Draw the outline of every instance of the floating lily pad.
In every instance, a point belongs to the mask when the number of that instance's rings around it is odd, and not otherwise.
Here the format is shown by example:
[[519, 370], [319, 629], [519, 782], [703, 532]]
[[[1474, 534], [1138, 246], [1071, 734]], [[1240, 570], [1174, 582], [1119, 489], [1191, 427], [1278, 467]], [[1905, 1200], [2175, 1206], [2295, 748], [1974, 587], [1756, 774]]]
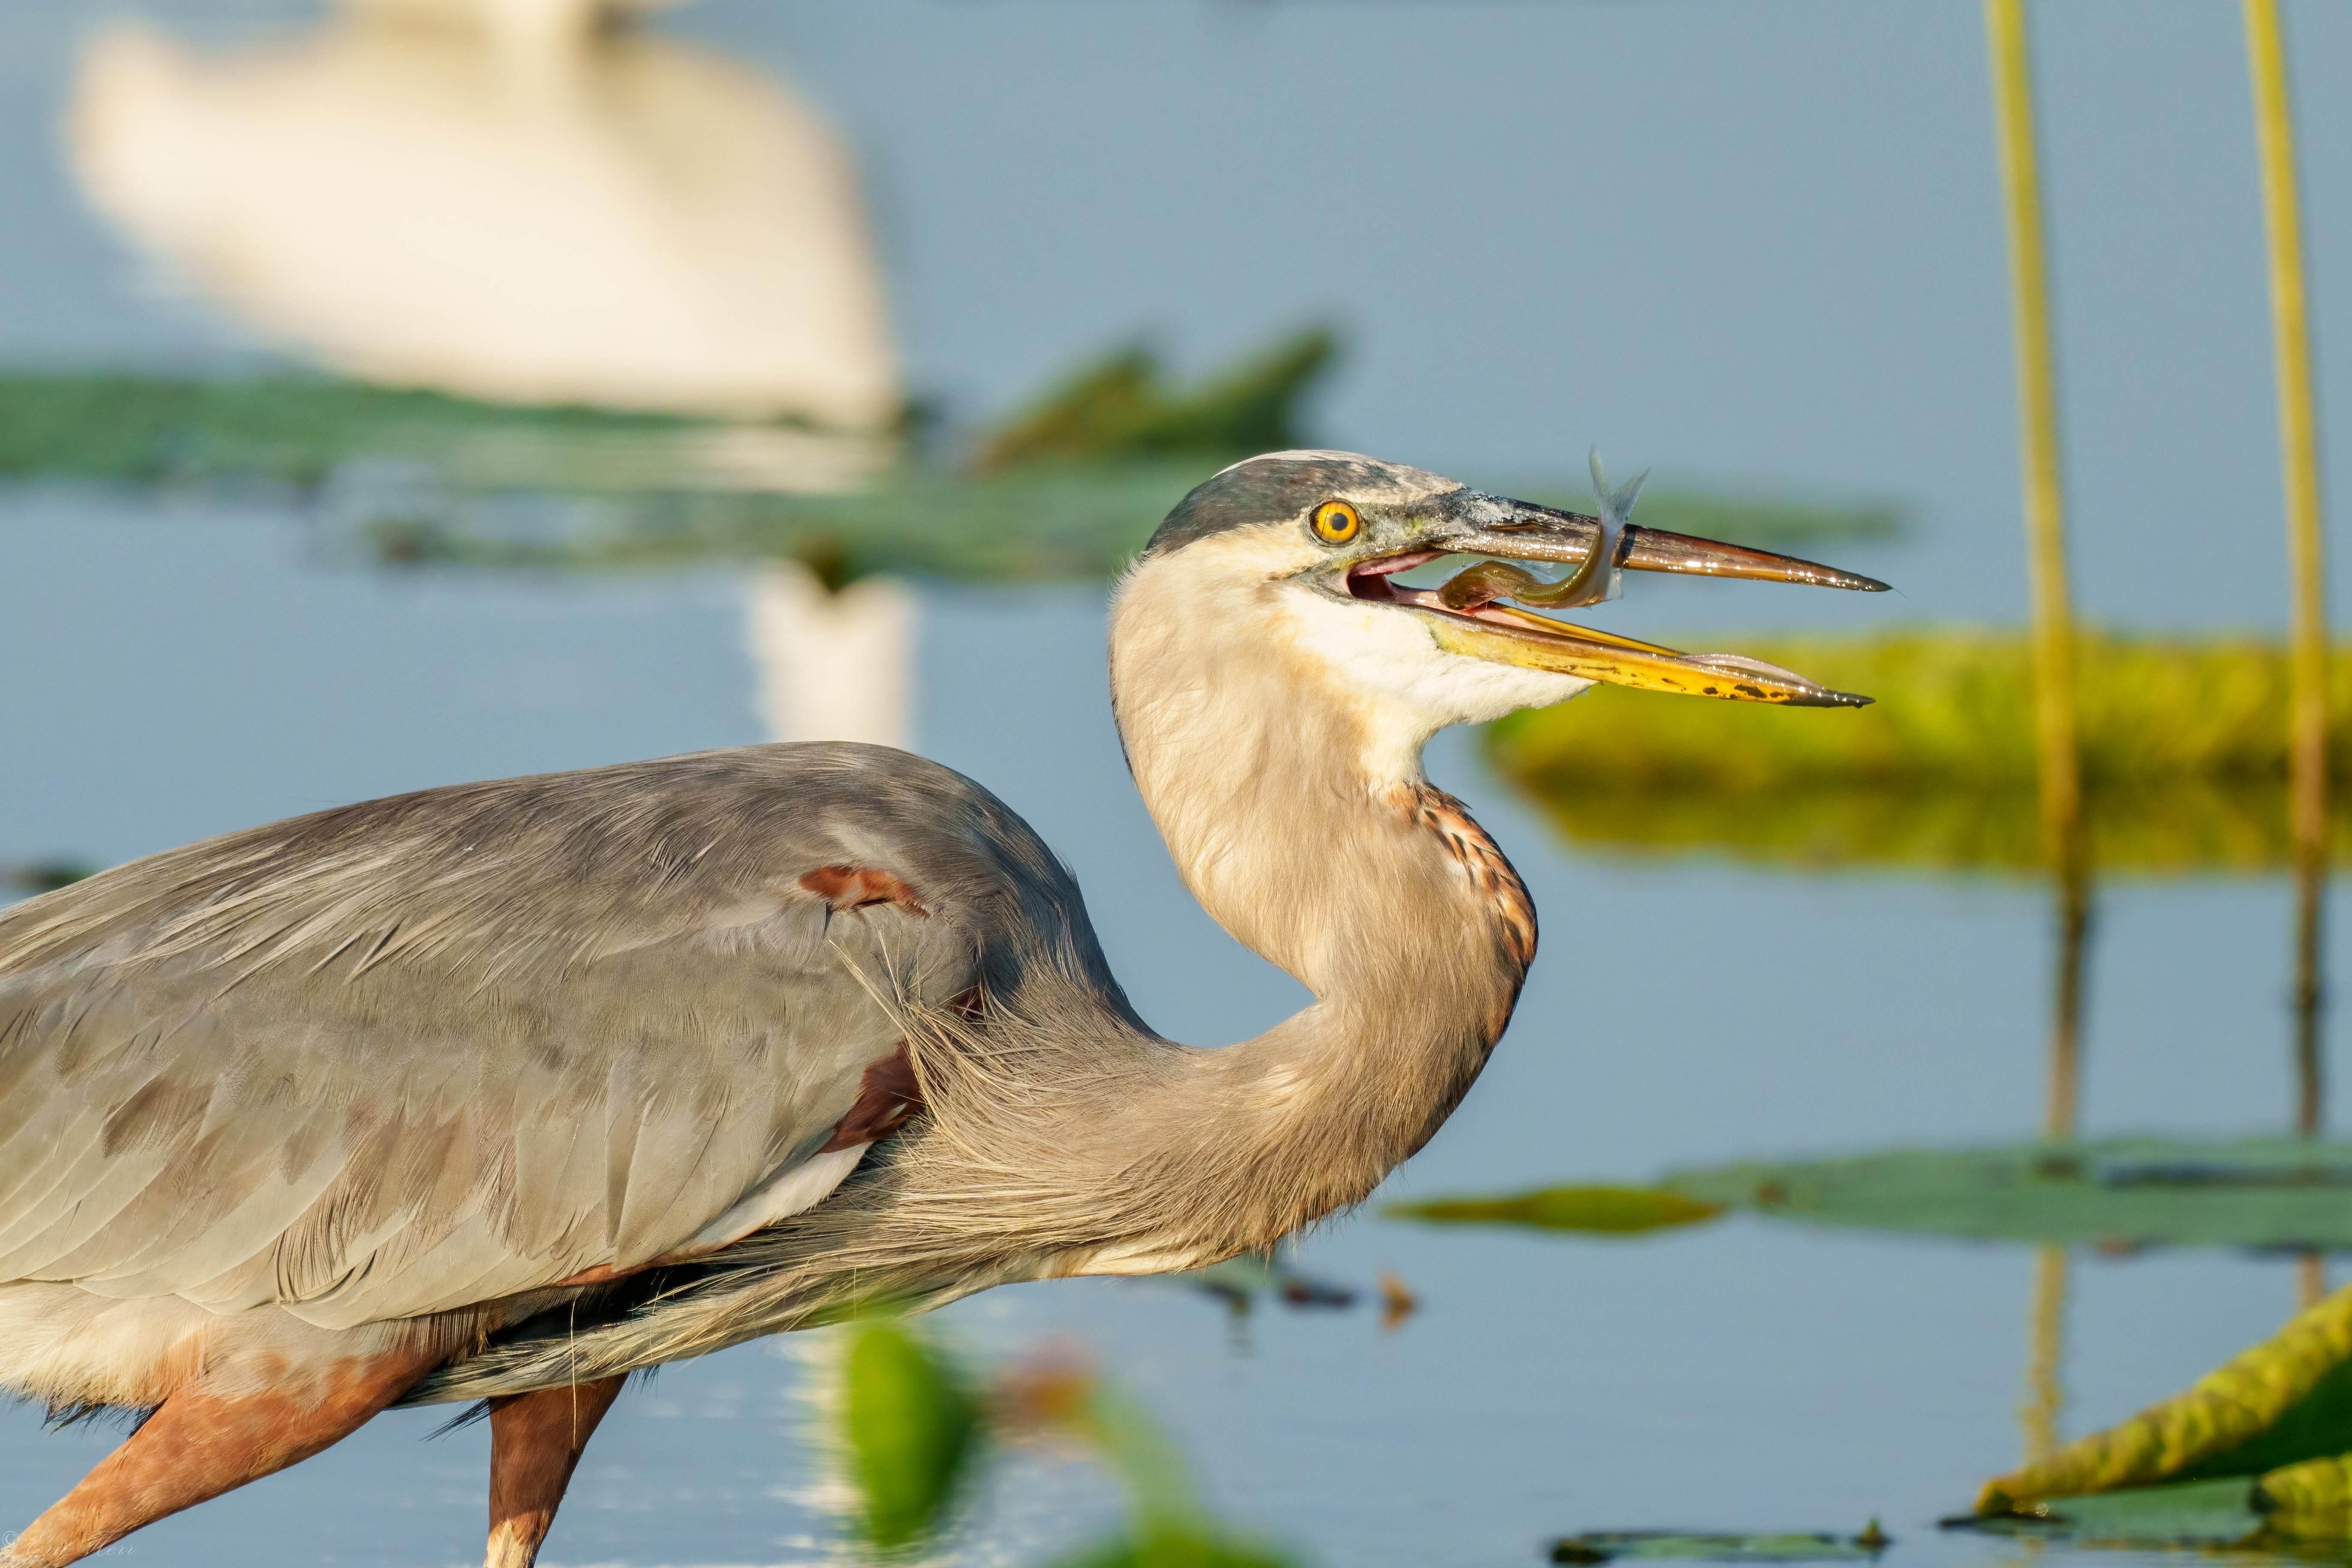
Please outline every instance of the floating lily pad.
[[2246, 1543], [2264, 1530], [2266, 1519], [2254, 1506], [2254, 1486], [2248, 1477], [2178, 1485], [2148, 1487], [2054, 1500], [2022, 1513], [1965, 1516], [1945, 1521], [1946, 1527], [2039, 1540], [2062, 1540], [2072, 1545], [2151, 1549]]
[[500, 404], [319, 375], [285, 374], [205, 379], [103, 372], [20, 370], [0, 374], [0, 477], [96, 479], [136, 483], [232, 480], [317, 484], [342, 463], [360, 458], [408, 457], [458, 462], [467, 451], [581, 453], [609, 449], [669, 453], [673, 439], [719, 423], [683, 416], [566, 406]]
[[2253, 1484], [2244, 1479], [2132, 1489], [2064, 1500], [2038, 1511], [2015, 1515], [1964, 1516], [1944, 1521], [1944, 1527], [2076, 1549], [2148, 1552], [2191, 1550], [2206, 1555], [2335, 1563], [2352, 1563], [2352, 1539], [2342, 1518], [2318, 1521], [2269, 1512], [2258, 1507]]
[[1959, 1150], [1903, 1150], [1836, 1159], [1748, 1163], [1669, 1173], [1660, 1185], [1688, 1199], [1810, 1224], [1983, 1239], [2129, 1249], [2146, 1247], [2212, 1246], [2290, 1249], [2352, 1249], [2352, 1145], [2280, 1138], [2215, 1142], [2147, 1138]]
[[1671, 1173], [1653, 1187], [1571, 1184], [1510, 1194], [1447, 1196], [1387, 1205], [1382, 1216], [1442, 1224], [1499, 1224], [1579, 1234], [1633, 1234], [1705, 1222], [1732, 1209], [1810, 1224], [1995, 1241], [2089, 1246], [2114, 1252], [2157, 1247], [2211, 1246], [2286, 1250], [2352, 1250], [2352, 1145], [2280, 1138], [2210, 1142], [2146, 1138], [1951, 1150], [1910, 1149], [1828, 1159], [1750, 1162]]
[[1603, 1185], [1558, 1186], [1503, 1196], [1444, 1198], [1388, 1204], [1381, 1211], [1383, 1216], [1440, 1224], [1496, 1224], [1585, 1234], [1630, 1235], [1701, 1223], [1723, 1214], [1726, 1204], [1664, 1189]]

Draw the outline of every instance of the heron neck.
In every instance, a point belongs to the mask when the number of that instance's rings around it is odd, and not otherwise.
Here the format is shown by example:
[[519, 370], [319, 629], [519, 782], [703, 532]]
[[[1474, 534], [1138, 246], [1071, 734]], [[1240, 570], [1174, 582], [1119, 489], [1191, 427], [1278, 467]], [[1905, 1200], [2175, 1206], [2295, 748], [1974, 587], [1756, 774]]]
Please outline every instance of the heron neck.
[[1509, 1018], [1534, 945], [1534, 914], [1516, 873], [1459, 804], [1427, 784], [1419, 764], [1427, 730], [1405, 714], [1381, 711], [1332, 687], [1303, 651], [1260, 646], [1244, 651], [1193, 635], [1124, 595], [1113, 616], [1113, 695], [1134, 778], [1191, 891], [1231, 934], [1300, 979], [1317, 1000], [1252, 1040], [1194, 1056], [1191, 1083], [1178, 1090], [1233, 1131], [1233, 1162], [1257, 1194], [1276, 1194], [1260, 1244], [1366, 1195], [1394, 1165], [1422, 1147], [1467, 1090]]

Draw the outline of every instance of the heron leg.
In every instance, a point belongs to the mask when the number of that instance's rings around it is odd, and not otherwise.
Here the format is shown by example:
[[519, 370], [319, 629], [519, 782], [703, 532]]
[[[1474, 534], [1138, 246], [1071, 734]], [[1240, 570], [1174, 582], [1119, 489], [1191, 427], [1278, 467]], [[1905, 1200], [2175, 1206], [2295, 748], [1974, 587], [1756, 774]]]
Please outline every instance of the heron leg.
[[198, 1504], [320, 1452], [383, 1410], [447, 1354], [446, 1347], [408, 1349], [333, 1362], [312, 1375], [284, 1379], [278, 1387], [254, 1382], [252, 1366], [203, 1375], [172, 1393], [128, 1438], [58, 1501], [0, 1549], [0, 1568], [62, 1568], [163, 1517]]
[[541, 1390], [490, 1401], [492, 1447], [489, 1489], [489, 1532], [484, 1568], [531, 1568], [585, 1446], [621, 1390], [625, 1373], [578, 1384]]

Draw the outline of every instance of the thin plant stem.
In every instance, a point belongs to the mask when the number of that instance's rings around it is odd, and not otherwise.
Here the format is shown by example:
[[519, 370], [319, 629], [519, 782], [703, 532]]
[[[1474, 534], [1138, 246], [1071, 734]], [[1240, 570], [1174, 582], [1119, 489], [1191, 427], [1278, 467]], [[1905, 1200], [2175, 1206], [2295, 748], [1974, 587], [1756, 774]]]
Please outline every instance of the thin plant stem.
[[2042, 1464], [2058, 1450], [2064, 1400], [2062, 1375], [2068, 1285], [2069, 1259], [2064, 1247], [2046, 1246], [2036, 1248], [2029, 1327], [2029, 1352], [2025, 1401], [2020, 1409], [2024, 1466]]
[[2081, 1025], [2084, 1008], [2087, 950], [2092, 917], [2088, 868], [2079, 848], [2083, 827], [2079, 818], [2066, 826], [2075, 840], [2072, 852], [2061, 858], [2057, 879], [2059, 954], [2053, 995], [2053, 1018], [2046, 1091], [2044, 1136], [2054, 1141], [2071, 1138], [2078, 1128], [2081, 1066]]
[[2053, 1139], [2073, 1135], [2079, 1102], [2084, 939], [2089, 921], [2090, 890], [2074, 685], [2075, 643], [2065, 544], [2057, 410], [2040, 173], [2024, 0], [1986, 0], [1985, 10], [2008, 234], [2018, 391], [2022, 487], [2032, 604], [2038, 778], [2043, 843], [2058, 889], [2061, 963], [2056, 979], [2045, 1131]]
[[2295, 973], [2294, 986], [2298, 1132], [2315, 1137], [2321, 1123], [2323, 1084], [2320, 1030], [2323, 993], [2321, 948], [2326, 867], [2326, 605], [2318, 454], [2294, 133], [2284, 44], [2277, 0], [2242, 0], [2255, 118], [2265, 228], [2291, 582], [2290, 816], [2296, 868]]

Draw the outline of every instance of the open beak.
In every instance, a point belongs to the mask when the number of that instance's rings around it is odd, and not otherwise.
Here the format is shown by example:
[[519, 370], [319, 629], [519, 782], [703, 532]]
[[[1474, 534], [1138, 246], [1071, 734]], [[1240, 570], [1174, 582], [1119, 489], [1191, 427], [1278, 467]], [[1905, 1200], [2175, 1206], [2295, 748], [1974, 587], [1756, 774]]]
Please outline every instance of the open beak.
[[[1624, 523], [1618, 505], [1603, 519], [1465, 491], [1458, 531], [1449, 531], [1442, 547], [1358, 562], [1347, 573], [1347, 591], [1356, 598], [1400, 604], [1433, 616], [1439, 646], [1468, 657], [1633, 688], [1723, 699], [1819, 707], [1859, 707], [1873, 699], [1827, 689], [1794, 672], [1733, 654], [1688, 654], [1552, 618], [1527, 606], [1571, 606], [1610, 597], [1620, 569], [1691, 574], [1883, 592], [1887, 584], [1796, 558]], [[1471, 565], [1440, 587], [1415, 589], [1394, 584], [1392, 576], [1448, 553], [1503, 558]], [[1564, 580], [1551, 584], [1506, 563], [1510, 559], [1571, 564]]]

